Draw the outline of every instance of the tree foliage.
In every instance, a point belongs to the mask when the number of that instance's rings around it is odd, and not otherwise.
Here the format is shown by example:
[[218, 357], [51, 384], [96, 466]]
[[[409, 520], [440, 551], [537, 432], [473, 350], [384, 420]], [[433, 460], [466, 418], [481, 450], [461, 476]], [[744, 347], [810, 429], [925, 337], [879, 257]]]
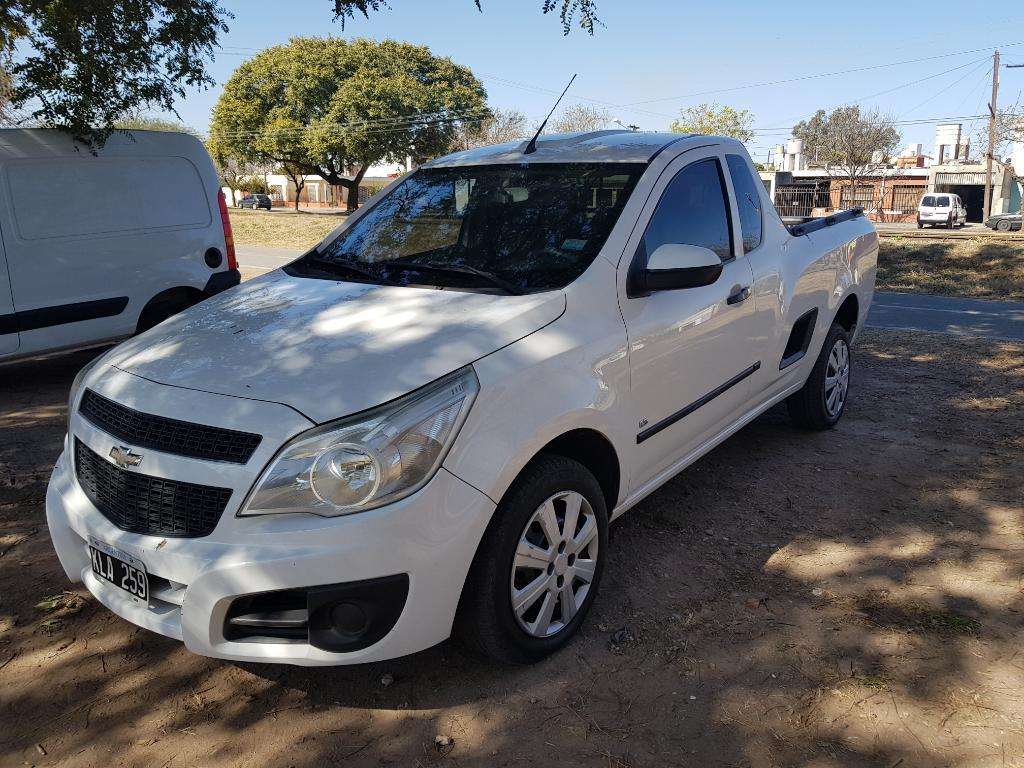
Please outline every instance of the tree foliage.
[[546, 131], [556, 133], [589, 132], [608, 128], [613, 122], [614, 118], [609, 112], [593, 107], [577, 104], [568, 107], [546, 127]]
[[456, 130], [452, 147], [453, 151], [465, 150], [527, 138], [530, 133], [525, 115], [517, 110], [494, 109], [489, 116], [473, 121], [466, 121], [460, 124]]
[[489, 116], [484, 88], [469, 69], [432, 54], [427, 47], [393, 41], [347, 40], [328, 38], [294, 38], [287, 44], [268, 48], [242, 64], [231, 76], [215, 108], [210, 130], [212, 147], [223, 156], [229, 154], [249, 162], [270, 162], [305, 175], [319, 175], [331, 184], [346, 187], [350, 207], [355, 207], [359, 183], [370, 165], [384, 161], [399, 161], [410, 155], [419, 161], [448, 151], [460, 122]]
[[149, 115], [134, 115], [116, 122], [115, 128], [122, 131], [143, 130], [173, 132], [180, 132], [199, 137], [201, 133], [195, 128], [175, 120]]
[[104, 142], [119, 120], [146, 107], [173, 113], [175, 100], [184, 96], [188, 88], [212, 86], [216, 83], [206, 70], [206, 59], [211, 58], [219, 33], [227, 31], [226, 21], [232, 16], [214, 0], [8, 0], [0, 5], [0, 66], [11, 78], [10, 105], [17, 110], [28, 108], [31, 119], [44, 127], [61, 127], [93, 145]]
[[898, 147], [902, 137], [894, 125], [892, 118], [875, 110], [862, 111], [858, 104], [838, 108], [827, 114], [821, 109], [809, 120], [798, 123], [793, 130], [793, 137], [803, 139], [805, 154], [824, 167], [830, 176], [841, 178], [851, 187], [867, 174], [883, 166], [885, 161]]
[[[595, 26], [601, 23], [596, 14], [596, 0], [541, 0], [541, 9], [544, 14], [558, 11], [564, 34], [568, 35], [574, 24], [593, 36]], [[389, 3], [385, 0], [334, 0], [335, 18], [341, 21], [342, 28], [346, 20], [354, 17], [357, 12], [368, 18], [370, 13], [389, 8]], [[473, 0], [477, 9], [483, 11], [482, 0]]]
[[680, 117], [670, 125], [673, 132], [723, 136], [731, 137], [745, 143], [751, 141], [754, 136], [752, 125], [755, 116], [747, 109], [736, 110], [729, 106], [720, 106], [716, 104], [703, 103], [680, 110]]

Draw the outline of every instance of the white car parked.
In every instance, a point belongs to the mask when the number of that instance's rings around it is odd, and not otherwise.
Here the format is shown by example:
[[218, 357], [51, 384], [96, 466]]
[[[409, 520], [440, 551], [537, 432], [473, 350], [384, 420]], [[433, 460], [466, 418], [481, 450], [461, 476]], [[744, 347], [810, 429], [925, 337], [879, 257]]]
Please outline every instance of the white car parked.
[[925, 224], [940, 225], [951, 229], [955, 226], [962, 226], [966, 224], [967, 218], [967, 212], [959, 195], [947, 193], [924, 194], [919, 206], [917, 220], [917, 225], [920, 230]]
[[300, 260], [182, 314], [107, 353], [79, 375], [72, 388], [68, 437], [47, 491], [51, 539], [67, 574], [118, 615], [212, 657], [316, 665], [367, 662], [405, 655], [435, 645], [455, 632], [480, 651], [505, 662], [533, 662], [566, 644], [595, 600], [609, 548], [607, 525], [692, 462], [783, 399], [799, 425], [819, 429], [835, 426], [847, 405], [852, 343], [872, 300], [878, 245], [872, 223], [852, 211], [786, 229], [740, 143], [724, 138], [604, 131], [541, 138], [533, 152], [521, 142], [452, 154], [395, 182]]
[[64, 132], [33, 129], [9, 129], [0, 133], [0, 361], [113, 342], [152, 327], [171, 315], [240, 282], [225, 202], [210, 158], [200, 140], [181, 133], [142, 131], [115, 133], [95, 155]]

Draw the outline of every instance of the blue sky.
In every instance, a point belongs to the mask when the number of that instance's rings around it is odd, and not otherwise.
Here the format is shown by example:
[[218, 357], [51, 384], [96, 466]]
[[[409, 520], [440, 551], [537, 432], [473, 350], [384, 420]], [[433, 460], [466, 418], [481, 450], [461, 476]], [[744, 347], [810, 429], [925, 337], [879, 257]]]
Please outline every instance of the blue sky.
[[[982, 114], [989, 94], [991, 51], [998, 44], [1005, 63], [1024, 63], [1024, 34], [1010, 4], [980, 20], [962, 2], [898, 3], [698, 3], [675, 0], [599, 0], [599, 14], [605, 26], [592, 37], [578, 30], [563, 38], [557, 16], [540, 14], [541, 0], [483, 0], [484, 13], [477, 12], [471, 0], [389, 0], [393, 9], [348, 22], [344, 30], [331, 20], [331, 0], [224, 2], [235, 15], [211, 72], [221, 84], [248, 54], [296, 35], [332, 35], [398, 39], [429, 46], [433, 52], [470, 67], [485, 84], [492, 106], [520, 109], [532, 120], [541, 118], [572, 73], [580, 75], [566, 100], [601, 106], [625, 122], [650, 130], [665, 129], [681, 108], [707, 100], [751, 110], [759, 134], [749, 147], [760, 161], [770, 147], [784, 139], [794, 122], [820, 109], [855, 102], [878, 107], [902, 121]], [[178, 107], [184, 121], [205, 131], [219, 88], [190, 94]], [[1024, 70], [1002, 70], [1000, 104], [1016, 103], [1024, 87]], [[932, 143], [934, 124], [899, 125], [905, 142], [922, 142], [927, 152]], [[872, 68], [824, 77], [807, 77], [861, 68]], [[977, 123], [965, 124], [972, 135]]]

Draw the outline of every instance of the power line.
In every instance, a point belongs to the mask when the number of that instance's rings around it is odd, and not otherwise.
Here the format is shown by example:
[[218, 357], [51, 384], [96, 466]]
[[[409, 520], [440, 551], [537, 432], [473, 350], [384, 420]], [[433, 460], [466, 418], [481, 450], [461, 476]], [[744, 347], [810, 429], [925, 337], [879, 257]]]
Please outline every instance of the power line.
[[975, 67], [945, 87], [935, 92], [924, 100], [911, 108], [903, 111], [900, 115], [901, 117], [918, 109], [954, 87], [972, 75], [977, 74], [978, 70], [988, 62], [987, 57], [975, 63]]
[[[641, 101], [633, 102], [625, 106], [654, 103], [665, 101], [678, 101], [699, 96], [730, 92], [747, 89], [779, 85], [874, 70], [891, 67], [917, 63], [990, 50], [996, 46], [990, 45], [981, 48], [977, 48], [881, 64], [869, 65], [843, 70], [803, 75], [794, 77], [762, 82], [741, 84], [724, 88], [699, 91], [671, 97], [662, 97]], [[1015, 42], [996, 44], [1000, 47], [1008, 47], [1020, 45], [1024, 45], [1024, 40]]]

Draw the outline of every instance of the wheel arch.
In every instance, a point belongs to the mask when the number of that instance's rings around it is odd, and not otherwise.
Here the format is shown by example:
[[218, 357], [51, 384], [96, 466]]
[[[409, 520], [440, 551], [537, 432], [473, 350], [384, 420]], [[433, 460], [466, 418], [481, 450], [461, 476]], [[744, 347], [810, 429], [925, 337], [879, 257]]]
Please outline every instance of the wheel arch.
[[591, 472], [601, 487], [609, 516], [617, 504], [621, 486], [621, 464], [618, 454], [610, 440], [597, 430], [585, 426], [568, 431], [549, 441], [531, 458], [531, 462], [541, 455], [557, 455], [577, 461]]
[[850, 292], [844, 299], [835, 314], [833, 321], [843, 327], [851, 337], [859, 322], [859, 300], [855, 292]]
[[177, 286], [159, 292], [148, 301], [140, 312], [136, 326], [136, 334], [147, 330], [166, 318], [162, 315], [172, 308], [175, 312], [180, 311], [197, 303], [203, 299], [204, 295], [202, 290], [191, 286]]

